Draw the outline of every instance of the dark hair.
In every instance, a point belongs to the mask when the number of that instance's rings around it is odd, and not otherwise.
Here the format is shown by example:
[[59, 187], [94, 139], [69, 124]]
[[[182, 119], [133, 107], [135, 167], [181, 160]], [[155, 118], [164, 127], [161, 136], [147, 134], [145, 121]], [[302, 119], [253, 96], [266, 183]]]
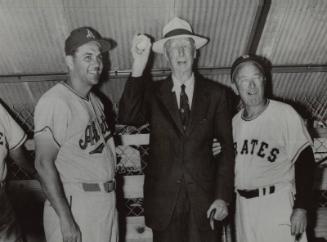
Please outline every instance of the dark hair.
[[232, 65], [231, 70], [231, 81], [234, 82], [234, 77], [238, 70], [241, 65], [248, 62], [252, 63], [256, 66], [266, 79], [271, 79], [269, 78], [270, 74], [270, 62], [264, 58], [256, 55], [252, 55], [248, 54], [246, 55], [244, 55], [237, 58]]

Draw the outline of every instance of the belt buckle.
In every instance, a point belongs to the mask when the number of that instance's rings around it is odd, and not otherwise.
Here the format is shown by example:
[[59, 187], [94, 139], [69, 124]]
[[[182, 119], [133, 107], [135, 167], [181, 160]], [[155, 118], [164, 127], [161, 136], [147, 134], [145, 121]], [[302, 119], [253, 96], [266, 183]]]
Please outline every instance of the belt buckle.
[[110, 180], [112, 181], [105, 182], [103, 185], [103, 187], [105, 192], [109, 193], [115, 190], [116, 188], [116, 184], [115, 180]]

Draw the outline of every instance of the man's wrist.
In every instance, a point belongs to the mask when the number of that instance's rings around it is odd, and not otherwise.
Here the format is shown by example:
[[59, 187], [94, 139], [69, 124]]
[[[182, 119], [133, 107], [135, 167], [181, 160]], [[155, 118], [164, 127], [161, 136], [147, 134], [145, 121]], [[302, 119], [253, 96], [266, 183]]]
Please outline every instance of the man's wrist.
[[305, 213], [306, 215], [307, 211], [307, 210], [303, 208], [293, 208], [293, 211], [302, 212], [300, 213]]
[[135, 73], [132, 72], [131, 75], [131, 77], [136, 78], [140, 78], [142, 75], [143, 74]]
[[218, 202], [222, 202], [227, 206], [231, 205], [223, 199], [219, 198], [217, 198], [216, 201]]
[[143, 75], [144, 67], [137, 66], [139, 65], [135, 63], [134, 62], [132, 69], [132, 74], [131, 72], [132, 77], [141, 77]]

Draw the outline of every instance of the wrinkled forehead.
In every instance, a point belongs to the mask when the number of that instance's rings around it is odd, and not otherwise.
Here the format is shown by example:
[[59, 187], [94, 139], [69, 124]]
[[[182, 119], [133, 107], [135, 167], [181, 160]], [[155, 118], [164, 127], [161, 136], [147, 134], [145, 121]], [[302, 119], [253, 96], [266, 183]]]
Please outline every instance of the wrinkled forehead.
[[184, 44], [186, 43], [192, 45], [190, 46], [194, 46], [194, 40], [192, 38], [188, 37], [176, 37], [178, 38], [173, 38], [166, 41], [164, 45], [164, 48], [168, 49], [170, 47], [176, 45]]

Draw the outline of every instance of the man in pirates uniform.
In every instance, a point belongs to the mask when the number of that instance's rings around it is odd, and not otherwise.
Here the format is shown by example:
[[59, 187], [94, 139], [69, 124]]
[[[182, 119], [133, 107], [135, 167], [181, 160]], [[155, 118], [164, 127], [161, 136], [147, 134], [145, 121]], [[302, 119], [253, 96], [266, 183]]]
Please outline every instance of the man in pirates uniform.
[[281, 241], [285, 242], [306, 241], [307, 212], [309, 207], [313, 182], [313, 176], [314, 158], [311, 146], [312, 142], [302, 119], [290, 105], [266, 98], [267, 71], [260, 57], [247, 55], [239, 58], [233, 64], [231, 74], [234, 90], [240, 97], [244, 107], [233, 117], [233, 136], [236, 153], [235, 176], [235, 183], [237, 196], [236, 207], [236, 222], [237, 242], [266, 242]]

